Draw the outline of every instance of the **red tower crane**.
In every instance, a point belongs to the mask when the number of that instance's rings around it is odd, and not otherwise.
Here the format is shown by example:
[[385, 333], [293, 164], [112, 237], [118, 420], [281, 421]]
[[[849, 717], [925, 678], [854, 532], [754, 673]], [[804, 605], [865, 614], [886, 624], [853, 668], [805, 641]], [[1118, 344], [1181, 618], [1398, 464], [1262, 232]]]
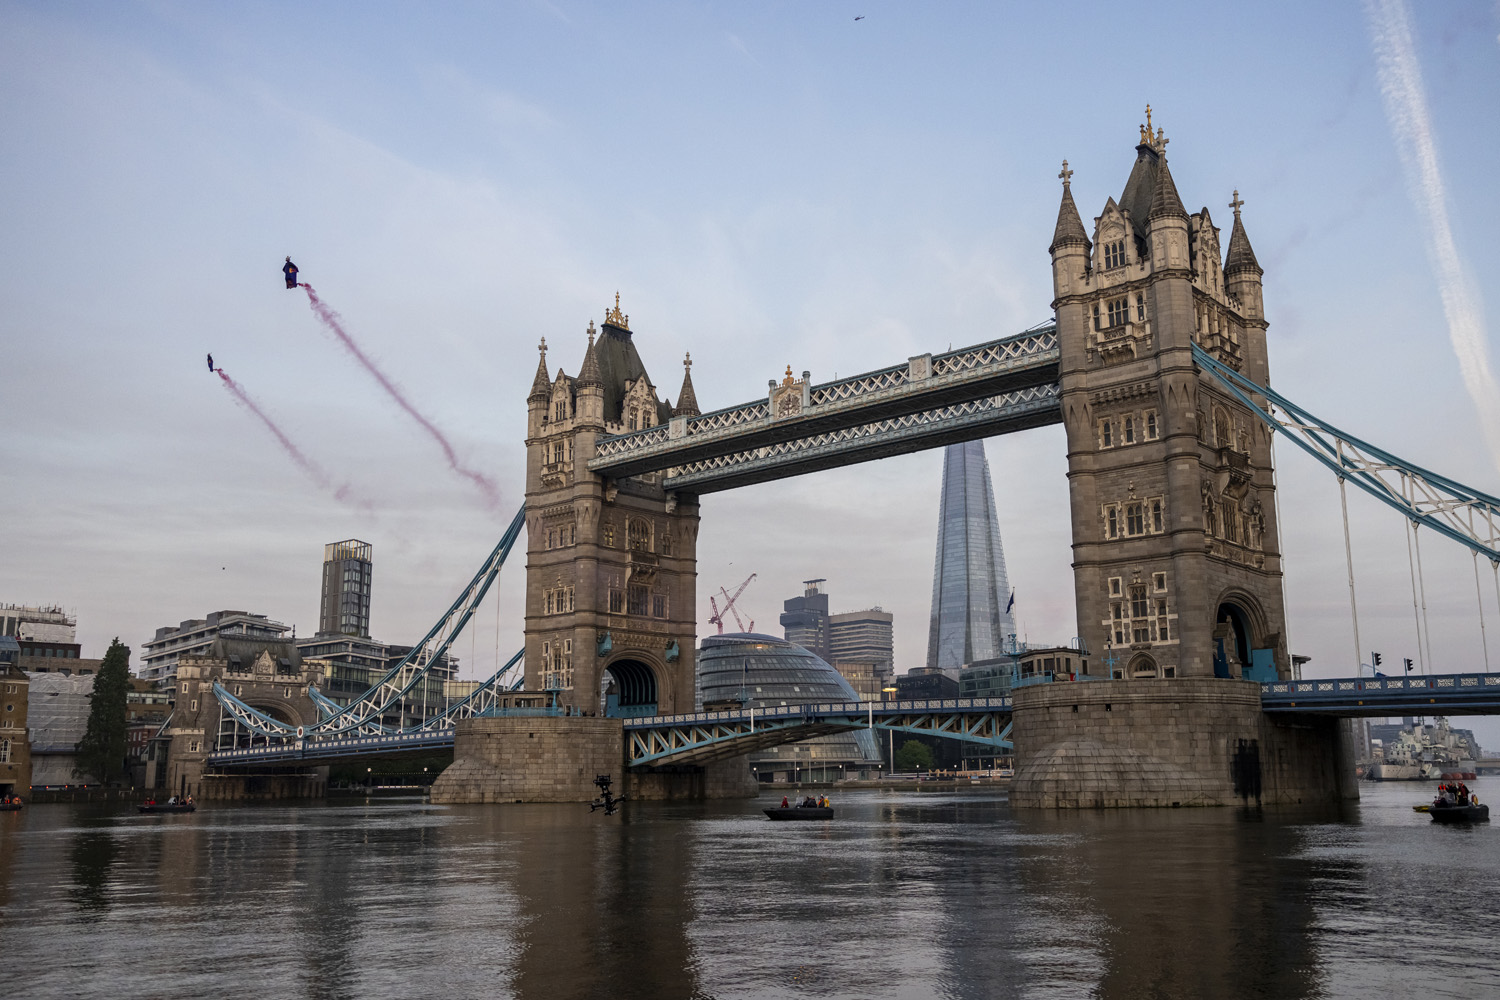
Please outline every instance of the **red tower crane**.
[[718, 626], [718, 634], [724, 633], [723, 615], [728, 614], [732, 615], [741, 632], [753, 632], [755, 621], [751, 619], [747, 628], [734, 606], [735, 603], [749, 584], [758, 576], [753, 573], [739, 585], [733, 595], [729, 594], [725, 588], [721, 587], [720, 592], [725, 598], [725, 605], [720, 609], [713, 595], [710, 596], [710, 605], [713, 612], [708, 621]]

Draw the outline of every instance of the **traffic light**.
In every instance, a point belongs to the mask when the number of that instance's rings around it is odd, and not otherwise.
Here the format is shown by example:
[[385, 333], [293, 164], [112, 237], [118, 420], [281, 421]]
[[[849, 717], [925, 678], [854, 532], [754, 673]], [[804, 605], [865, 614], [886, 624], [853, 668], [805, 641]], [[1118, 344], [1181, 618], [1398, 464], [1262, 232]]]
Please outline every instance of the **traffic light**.
[[1406, 672], [1411, 672], [1413, 668], [1413, 662], [1411, 658], [1404, 658], [1404, 664]]
[[1372, 652], [1372, 665], [1378, 668], [1382, 662], [1382, 655], [1378, 652]]

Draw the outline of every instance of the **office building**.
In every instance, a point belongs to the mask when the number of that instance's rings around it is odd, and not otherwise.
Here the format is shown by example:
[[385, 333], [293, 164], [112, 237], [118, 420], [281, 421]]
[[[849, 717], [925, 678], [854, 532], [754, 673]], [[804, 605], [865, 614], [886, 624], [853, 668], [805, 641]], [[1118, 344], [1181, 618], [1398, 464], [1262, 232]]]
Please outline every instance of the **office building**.
[[876, 681], [883, 686], [889, 683], [894, 673], [893, 614], [876, 607], [870, 609], [830, 615], [828, 619], [829, 646], [833, 665], [848, 677], [843, 664], [870, 663]]
[[832, 661], [829, 631], [829, 607], [828, 596], [823, 590], [824, 579], [804, 580], [804, 596], [786, 600], [780, 620], [787, 641], [800, 646], [826, 662]]
[[989, 470], [982, 440], [950, 445], [945, 449], [927, 660], [928, 667], [958, 671], [966, 664], [1003, 656], [1005, 640], [1015, 632], [1009, 606], [1010, 592]]
[[322, 634], [341, 634], [368, 638], [370, 634], [370, 603], [372, 568], [372, 545], [362, 541], [350, 539], [325, 545], [320, 612], [318, 632]]
[[153, 638], [145, 642], [138, 676], [156, 683], [160, 687], [174, 688], [178, 662], [182, 656], [204, 656], [219, 637], [256, 642], [280, 642], [292, 628], [261, 615], [235, 610], [222, 610], [208, 614], [205, 619], [184, 620], [177, 625], [158, 628]]

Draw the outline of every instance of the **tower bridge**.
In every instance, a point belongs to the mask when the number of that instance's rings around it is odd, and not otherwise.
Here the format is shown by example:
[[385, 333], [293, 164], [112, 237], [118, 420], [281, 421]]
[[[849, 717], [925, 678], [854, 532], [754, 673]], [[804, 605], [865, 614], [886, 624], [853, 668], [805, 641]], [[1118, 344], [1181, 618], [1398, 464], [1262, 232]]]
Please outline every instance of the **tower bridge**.
[[[440, 719], [435, 728], [453, 733], [457, 760], [433, 791], [448, 802], [591, 796], [592, 767], [699, 768], [698, 788], [732, 792], [735, 777], [712, 759], [842, 726], [943, 729], [950, 735], [1019, 749], [1012, 803], [1039, 806], [1221, 804], [1253, 795], [1278, 803], [1354, 795], [1343, 716], [1393, 713], [1449, 693], [1332, 683], [1329, 694], [1294, 680], [1286, 633], [1272, 440], [1277, 430], [1418, 525], [1431, 525], [1500, 565], [1500, 501], [1349, 437], [1271, 390], [1262, 279], [1235, 191], [1227, 241], [1206, 207], [1188, 212], [1167, 162], [1163, 132], [1143, 125], [1124, 187], [1085, 228], [1064, 160], [1058, 217], [1050, 245], [1053, 319], [1030, 330], [949, 352], [924, 354], [851, 378], [815, 384], [809, 372], [770, 380], [763, 398], [703, 413], [686, 359], [675, 405], [650, 378], [617, 295], [598, 330], [589, 323], [576, 376], [549, 366], [545, 340], [527, 402], [525, 505], [496, 550], [425, 642], [442, 651], [468, 620], [526, 527], [524, 687], [501, 695], [500, 673], [484, 686], [496, 700]], [[957, 707], [901, 717], [900, 709], [808, 708], [773, 719], [759, 710], [710, 719], [695, 711], [696, 555], [702, 496], [726, 489], [1057, 422], [1066, 430], [1077, 631], [1087, 649], [1106, 652], [1107, 676], [1019, 688], [1009, 706]], [[221, 708], [255, 736], [220, 765], [357, 741], [366, 751], [389, 750], [404, 736], [379, 722], [422, 668], [409, 662], [351, 707], [324, 706], [298, 731], [215, 688]], [[1457, 681], [1445, 710], [1491, 711], [1494, 686]]]

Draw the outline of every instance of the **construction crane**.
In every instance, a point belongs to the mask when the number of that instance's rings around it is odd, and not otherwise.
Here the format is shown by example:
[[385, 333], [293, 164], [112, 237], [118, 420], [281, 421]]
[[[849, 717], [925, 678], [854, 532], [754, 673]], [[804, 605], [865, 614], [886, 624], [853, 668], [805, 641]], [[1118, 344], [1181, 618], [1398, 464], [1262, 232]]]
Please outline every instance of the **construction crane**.
[[713, 612], [708, 621], [718, 626], [718, 634], [724, 634], [723, 615], [731, 614], [741, 632], [753, 632], [755, 624], [754, 619], [750, 620], [747, 628], [734, 605], [749, 584], [756, 578], [757, 574], [752, 573], [747, 579], [740, 584], [733, 595], [729, 594], [725, 588], [721, 587], [720, 592], [726, 600], [721, 611], [713, 595], [710, 596], [710, 605]]

